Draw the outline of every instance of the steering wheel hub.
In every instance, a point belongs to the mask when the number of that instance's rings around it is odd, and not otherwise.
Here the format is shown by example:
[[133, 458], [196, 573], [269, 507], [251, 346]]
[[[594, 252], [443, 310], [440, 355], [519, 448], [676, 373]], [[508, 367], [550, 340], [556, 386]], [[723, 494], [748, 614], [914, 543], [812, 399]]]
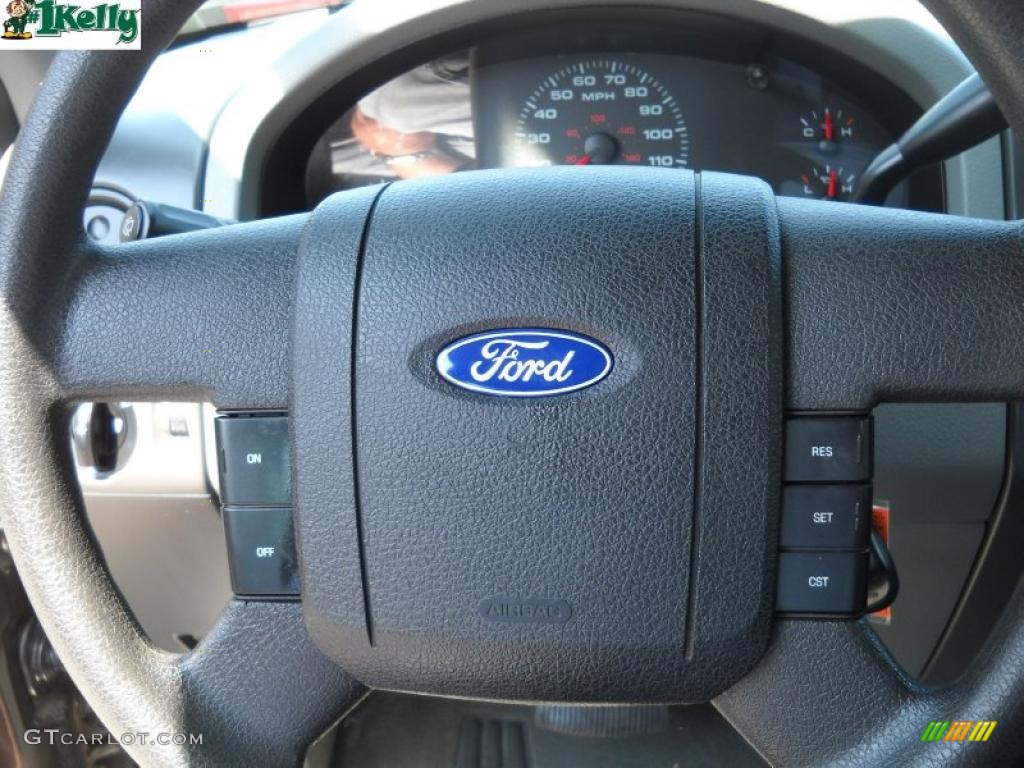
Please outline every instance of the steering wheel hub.
[[[781, 415], [779, 279], [773, 196], [760, 181], [708, 176], [702, 192], [694, 174], [608, 168], [488, 172], [390, 187], [376, 199], [358, 265], [345, 284], [337, 279], [335, 230], [351, 231], [352, 209], [332, 203], [314, 214], [299, 259], [295, 324], [293, 429], [304, 601], [315, 641], [348, 670], [370, 685], [438, 693], [574, 701], [704, 699], [732, 684], [761, 656], [769, 634]], [[353, 488], [336, 499], [316, 491], [343, 465]], [[726, 246], [721, 225], [737, 209], [748, 213], [738, 231], [747, 241]], [[351, 431], [351, 444], [320, 451], [337, 429]], [[358, 558], [358, 568], [324, 568], [343, 552]], [[340, 348], [352, 362], [344, 372], [334, 364]], [[525, 379], [523, 365], [540, 366], [540, 375]], [[519, 367], [491, 376], [504, 360]]]

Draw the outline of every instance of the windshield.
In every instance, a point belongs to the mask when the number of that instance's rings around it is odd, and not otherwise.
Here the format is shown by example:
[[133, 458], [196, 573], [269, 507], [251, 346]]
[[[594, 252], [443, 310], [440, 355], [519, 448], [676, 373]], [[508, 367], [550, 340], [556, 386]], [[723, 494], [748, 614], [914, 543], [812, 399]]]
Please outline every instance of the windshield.
[[235, 25], [308, 10], [323, 8], [334, 8], [347, 4], [351, 0], [208, 0], [192, 15], [182, 29], [179, 35], [192, 35], [221, 27]]

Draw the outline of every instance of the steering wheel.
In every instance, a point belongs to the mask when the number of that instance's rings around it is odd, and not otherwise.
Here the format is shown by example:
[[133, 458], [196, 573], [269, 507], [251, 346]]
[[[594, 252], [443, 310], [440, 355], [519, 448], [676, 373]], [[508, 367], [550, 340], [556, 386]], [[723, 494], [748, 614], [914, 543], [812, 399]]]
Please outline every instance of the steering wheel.
[[[678, 171], [609, 168], [491, 171], [336, 194], [313, 213], [104, 248], [83, 237], [80, 215], [97, 163], [124, 106], [148, 66], [198, 3], [147, 0], [142, 53], [62, 53], [50, 70], [11, 157], [0, 206], [0, 392], [8, 417], [0, 439], [4, 529], [31, 603], [77, 686], [113, 734], [202, 733], [201, 745], [132, 737], [126, 749], [144, 765], [298, 765], [311, 741], [373, 687], [497, 698], [592, 702], [711, 701], [771, 763], [789, 765], [1000, 764], [1024, 753], [1024, 590], [1019, 586], [978, 659], [947, 689], [926, 689], [904, 675], [864, 622], [772, 620], [784, 411], [863, 411], [884, 400], [1009, 400], [1024, 397], [1024, 267], [1019, 224], [780, 198], [755, 179]], [[175, 657], [151, 646], [127, 610], [87, 531], [67, 445], [68, 404], [81, 399], [210, 399], [220, 409], [289, 409], [293, 428], [294, 506], [303, 595], [301, 604], [233, 600], [199, 651]], [[530, 326], [567, 328], [601, 340], [616, 357], [611, 375], [589, 390], [541, 401], [511, 401], [458, 391], [439, 378], [432, 363], [443, 344], [476, 330]], [[974, 61], [1020, 135], [1024, 135], [1024, 6], [1009, 0], [926, 2]], [[486, 622], [477, 606], [515, 592], [572, 609], [568, 621]], [[997, 737], [983, 743], [919, 743], [929, 720], [998, 719]], [[380, 52], [414, 43], [418, 30], [409, 25], [381, 32]], [[507, 5], [473, 0], [459, 4], [476, 19], [497, 18]], [[565, 198], [580, 218], [563, 219]]]

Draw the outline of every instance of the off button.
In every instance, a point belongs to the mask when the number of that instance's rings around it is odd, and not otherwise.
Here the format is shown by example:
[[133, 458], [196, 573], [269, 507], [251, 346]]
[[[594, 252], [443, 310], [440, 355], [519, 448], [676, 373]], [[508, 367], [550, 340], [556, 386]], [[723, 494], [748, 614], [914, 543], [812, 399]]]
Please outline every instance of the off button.
[[785, 482], [831, 482], [835, 483], [862, 482], [869, 480], [872, 474], [872, 434], [870, 418], [833, 417], [827, 418], [801, 418], [790, 418], [786, 422], [785, 447]]
[[224, 507], [224, 519], [232, 587], [236, 595], [269, 597], [295, 595], [299, 593], [298, 566], [291, 511], [287, 508], [250, 508]]

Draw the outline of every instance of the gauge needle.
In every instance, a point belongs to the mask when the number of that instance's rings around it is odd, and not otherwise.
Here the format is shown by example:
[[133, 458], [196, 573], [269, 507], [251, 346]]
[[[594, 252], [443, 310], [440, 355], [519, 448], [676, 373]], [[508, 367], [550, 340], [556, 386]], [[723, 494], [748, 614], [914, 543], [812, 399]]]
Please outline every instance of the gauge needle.
[[585, 154], [578, 158], [575, 164], [578, 165], [587, 165], [591, 162], [591, 158], [589, 154]]
[[824, 129], [824, 137], [826, 141], [832, 141], [834, 136], [834, 128], [832, 116], [830, 110], [826, 108], [823, 127]]
[[828, 199], [833, 199], [836, 197], [837, 189], [837, 171], [833, 169], [829, 171], [828, 179], [827, 194]]

